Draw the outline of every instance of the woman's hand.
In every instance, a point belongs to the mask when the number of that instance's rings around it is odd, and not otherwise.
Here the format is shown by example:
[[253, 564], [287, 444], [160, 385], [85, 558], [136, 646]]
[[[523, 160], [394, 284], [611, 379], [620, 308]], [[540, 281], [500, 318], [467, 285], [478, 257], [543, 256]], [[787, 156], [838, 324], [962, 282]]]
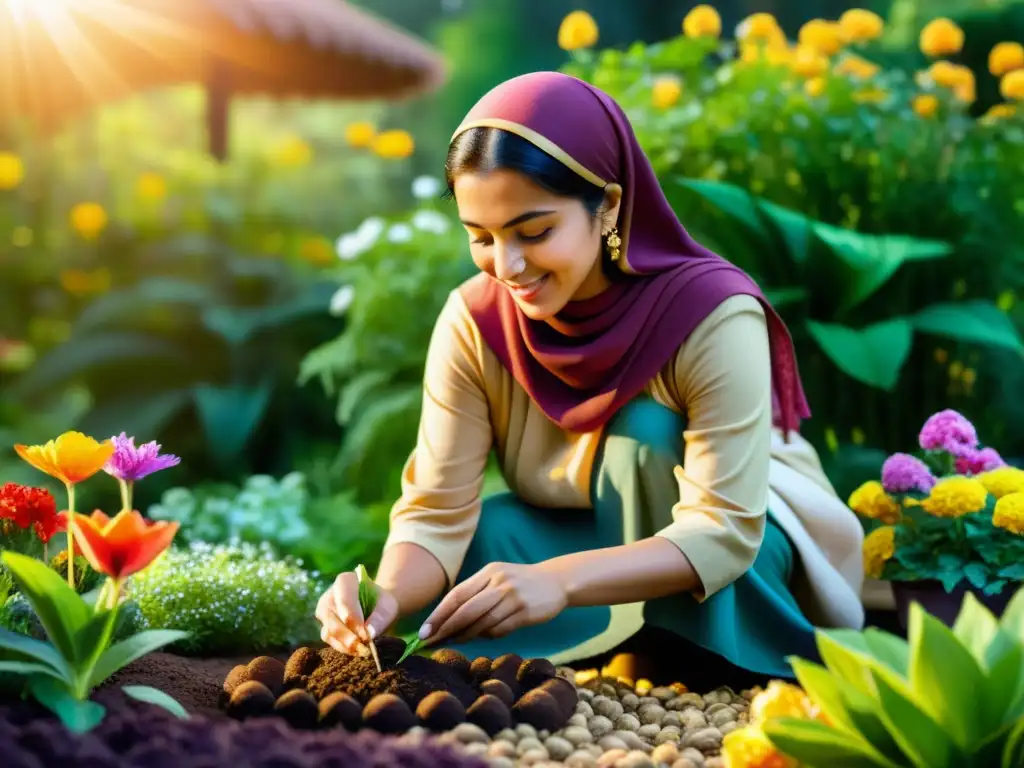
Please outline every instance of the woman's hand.
[[321, 639], [339, 652], [356, 655], [369, 655], [368, 643], [387, 629], [398, 616], [398, 601], [389, 591], [378, 586], [378, 593], [376, 605], [370, 618], [363, 616], [358, 596], [358, 577], [354, 571], [341, 573], [330, 588], [324, 592], [318, 603], [315, 615], [322, 625]]
[[431, 644], [451, 638], [465, 640], [476, 637], [498, 638], [522, 627], [549, 621], [568, 606], [567, 591], [559, 578], [544, 568], [543, 564], [529, 565], [502, 563], [491, 563], [450, 591], [426, 620], [420, 631], [420, 638], [429, 638]]

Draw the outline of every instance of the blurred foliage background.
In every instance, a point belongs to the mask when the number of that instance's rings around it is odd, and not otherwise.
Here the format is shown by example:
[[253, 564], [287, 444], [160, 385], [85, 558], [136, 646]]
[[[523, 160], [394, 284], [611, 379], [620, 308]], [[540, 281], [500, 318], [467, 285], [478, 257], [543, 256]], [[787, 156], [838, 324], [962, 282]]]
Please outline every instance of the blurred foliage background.
[[[362, 0], [355, 4], [433, 45], [448, 64], [443, 86], [416, 98], [319, 101], [237, 98], [231, 108], [229, 157], [219, 161], [207, 151], [205, 91], [199, 83], [148, 91], [88, 113], [51, 137], [8, 125], [0, 135], [0, 428], [0, 478], [41, 485], [44, 481], [8, 449], [14, 442], [39, 443], [73, 427], [101, 438], [126, 430], [140, 441], [156, 439], [183, 462], [138, 487], [138, 508], [182, 521], [187, 538], [269, 540], [327, 573], [376, 560], [402, 466], [415, 439], [426, 341], [446, 294], [472, 272], [464, 238], [438, 182], [450, 132], [481, 93], [509, 76], [539, 69], [563, 69], [605, 88], [622, 103], [684, 223], [696, 236], [758, 277], [791, 326], [814, 416], [805, 428], [841, 493], [876, 473], [885, 452], [907, 449], [928, 413], [957, 407], [978, 425], [983, 440], [1016, 464], [1024, 460], [1024, 309], [1021, 305], [1024, 215], [1024, 123], [1011, 104], [1024, 96], [1016, 48], [996, 44], [1024, 42], [1024, 2], [986, 0], [898, 0], [857, 4], [831, 0], [719, 0], [712, 12], [672, 0]], [[117, 503], [114, 484], [90, 484], [80, 509]], [[853, 7], [876, 13], [883, 27], [857, 26]]]

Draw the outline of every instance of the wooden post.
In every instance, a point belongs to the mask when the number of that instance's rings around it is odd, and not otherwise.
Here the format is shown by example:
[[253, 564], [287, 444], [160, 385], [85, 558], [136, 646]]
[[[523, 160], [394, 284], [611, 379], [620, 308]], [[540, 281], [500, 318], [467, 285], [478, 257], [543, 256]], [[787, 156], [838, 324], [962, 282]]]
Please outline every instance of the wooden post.
[[231, 95], [230, 80], [230, 66], [220, 58], [210, 58], [206, 87], [207, 91], [207, 118], [208, 146], [210, 154], [221, 163], [227, 159], [229, 148]]

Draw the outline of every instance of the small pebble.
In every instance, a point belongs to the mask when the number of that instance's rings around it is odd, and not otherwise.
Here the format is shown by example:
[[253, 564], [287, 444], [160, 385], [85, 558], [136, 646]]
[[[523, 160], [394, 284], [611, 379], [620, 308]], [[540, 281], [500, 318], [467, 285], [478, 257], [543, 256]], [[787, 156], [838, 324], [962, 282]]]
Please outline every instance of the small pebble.
[[452, 731], [458, 741], [464, 744], [477, 743], [490, 743], [490, 738], [484, 730], [475, 724], [469, 723], [462, 723], [455, 727]]
[[721, 687], [713, 691], [704, 695], [704, 699], [708, 706], [712, 704], [719, 703], [728, 704], [735, 698], [735, 694], [727, 687]]
[[653, 768], [655, 764], [645, 752], [638, 750], [633, 750], [624, 757], [615, 762], [615, 768]]
[[676, 697], [678, 694], [672, 687], [660, 686], [652, 689], [650, 695], [663, 702], [667, 702], [669, 700]]
[[544, 748], [540, 740], [533, 736], [521, 737], [516, 747], [517, 755], [521, 756], [530, 751], [543, 750]]
[[544, 745], [552, 759], [558, 761], [563, 761], [569, 757], [574, 751], [574, 745], [562, 736], [551, 736], [544, 741]]
[[705, 710], [705, 715], [710, 717], [720, 711], [732, 709], [728, 703], [717, 702], [719, 703], [709, 704]]
[[643, 741], [635, 732], [629, 731], [617, 731], [614, 735], [621, 739], [627, 746], [631, 750], [643, 749], [645, 745]]
[[672, 765], [679, 757], [679, 751], [674, 742], [661, 743], [651, 754], [651, 760], [656, 764], [665, 764]]
[[637, 735], [646, 741], [651, 742], [658, 736], [661, 730], [661, 726], [657, 724], [647, 724], [640, 727], [637, 731]]
[[691, 746], [696, 748], [705, 753], [709, 753], [720, 749], [722, 742], [722, 734], [720, 730], [712, 727], [708, 727], [700, 730], [688, 733], [684, 738], [685, 746]]
[[516, 745], [520, 737], [520, 734], [511, 729], [504, 729], [493, 736], [495, 741], [506, 741]]
[[515, 763], [512, 758], [504, 757], [489, 757], [487, 761], [490, 768], [515, 768]]
[[598, 692], [603, 695], [610, 697], [614, 697], [617, 696], [617, 690], [615, 686], [608, 683], [604, 683], [599, 686]]
[[731, 723], [736, 721], [738, 713], [730, 707], [726, 707], [710, 715], [708, 719], [710, 724], [714, 726], [719, 727], [727, 723]]
[[741, 698], [748, 702], [752, 701], [761, 690], [760, 688], [751, 689], [745, 690], [741, 693]]
[[475, 742], [463, 745], [462, 749], [463, 753], [482, 758], [486, 756], [489, 749], [489, 745]]
[[740, 723], [736, 721], [728, 722], [723, 724], [718, 727], [723, 736], [741, 727]]
[[668, 711], [662, 719], [662, 727], [677, 727], [681, 729], [683, 726], [683, 721], [679, 713], [674, 711]]
[[567, 726], [572, 726], [587, 727], [588, 721], [587, 717], [581, 714], [575, 714], [571, 716], [567, 722]]
[[619, 699], [626, 711], [635, 711], [639, 704], [639, 697], [634, 693], [630, 693], [623, 696]]
[[542, 729], [538, 731], [537, 738], [542, 742], [546, 740], [551, 734], [547, 729]]
[[596, 768], [598, 762], [596, 758], [588, 752], [583, 750], [579, 750], [574, 752], [564, 761], [564, 765], [568, 768]]
[[641, 723], [639, 719], [634, 715], [629, 713], [625, 713], [614, 720], [614, 725], [616, 730], [635, 731], [640, 727]]
[[613, 768], [619, 759], [625, 758], [628, 753], [626, 749], [616, 749], [605, 752], [596, 762], [599, 768]]
[[581, 701], [585, 701], [590, 702], [595, 698], [595, 693], [591, 690], [583, 688], [579, 688], [578, 691], [578, 697]]
[[592, 742], [594, 738], [591, 732], [586, 727], [570, 726], [561, 731], [561, 736], [575, 746]]
[[671, 768], [702, 768], [704, 764], [703, 759], [698, 763], [688, 758], [681, 757], [671, 764]]
[[655, 704], [651, 704], [646, 706], [642, 706], [638, 711], [638, 715], [642, 724], [646, 725], [651, 724], [660, 725], [662, 719], [666, 713], [665, 709], [659, 705]]
[[596, 739], [610, 733], [614, 730], [614, 725], [612, 720], [605, 716], [601, 715], [596, 715], [587, 721], [587, 727]]
[[659, 734], [655, 738], [655, 744], [660, 745], [669, 742], [676, 743], [680, 741], [682, 734], [680, 729], [673, 726], [663, 727]]
[[518, 765], [523, 766], [533, 766], [549, 760], [549, 756], [546, 750], [542, 749], [533, 749], [519, 755]]
[[708, 722], [703, 712], [699, 710], [691, 708], [683, 711], [679, 713], [680, 720], [685, 730], [690, 731], [703, 729], [708, 727]]
[[537, 732], [533, 726], [526, 723], [520, 723], [515, 727], [515, 731], [519, 734], [520, 737], [532, 737], [536, 738]]
[[581, 714], [588, 718], [593, 716], [595, 712], [590, 703], [584, 701], [580, 701], [576, 703], [575, 712], [577, 714]]
[[655, 698], [651, 696], [640, 696], [638, 700], [638, 710], [642, 708], [647, 705], [651, 704], [660, 706], [662, 702]]
[[689, 747], [683, 749], [680, 753], [680, 757], [683, 759], [688, 759], [698, 767], [703, 766], [705, 758], [704, 754], [695, 748]]
[[621, 702], [605, 697], [597, 697], [592, 701], [593, 712], [597, 714], [605, 717], [613, 721], [618, 717], [624, 713], [624, 706]]
[[608, 734], [608, 735], [601, 737], [598, 742], [598, 746], [605, 752], [620, 749], [626, 751], [630, 750], [628, 744], [619, 737], [613, 734]]
[[592, 743], [581, 745], [578, 751], [586, 751], [590, 753], [595, 759], [599, 757], [603, 754], [603, 750], [596, 744]]
[[706, 759], [704, 764], [704, 768], [726, 768], [724, 759], [720, 756], [713, 756]]
[[674, 698], [666, 703], [666, 709], [679, 711], [684, 710], [690, 707], [695, 707], [702, 710], [705, 708], [705, 701], [700, 695], [693, 693], [684, 693]]
[[515, 744], [509, 741], [503, 740], [495, 740], [490, 745], [488, 749], [488, 755], [495, 757], [501, 757], [514, 758], [518, 755]]

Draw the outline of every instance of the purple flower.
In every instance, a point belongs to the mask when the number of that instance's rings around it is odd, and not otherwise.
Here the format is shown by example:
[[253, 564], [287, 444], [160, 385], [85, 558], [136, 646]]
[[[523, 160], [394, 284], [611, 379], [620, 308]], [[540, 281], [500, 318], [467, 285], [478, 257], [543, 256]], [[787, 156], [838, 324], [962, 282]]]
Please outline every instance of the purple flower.
[[955, 410], [947, 409], [931, 415], [922, 428], [919, 437], [919, 444], [922, 449], [930, 451], [945, 451], [956, 457], [966, 456], [975, 451], [978, 445], [977, 431], [971, 422]]
[[884, 462], [881, 473], [883, 487], [887, 493], [904, 493], [912, 491], [918, 491], [922, 493], [929, 493], [937, 480], [926, 465], [920, 460], [913, 456], [903, 453], [894, 453]]
[[1006, 466], [1005, 462], [994, 448], [983, 448], [956, 459], [956, 473], [964, 475], [975, 475], [998, 468]]
[[119, 436], [111, 438], [116, 449], [104, 467], [104, 471], [117, 479], [132, 483], [158, 471], [177, 465], [180, 461], [179, 457], [167, 454], [159, 455], [161, 446], [153, 440], [136, 448], [133, 439], [122, 432]]

